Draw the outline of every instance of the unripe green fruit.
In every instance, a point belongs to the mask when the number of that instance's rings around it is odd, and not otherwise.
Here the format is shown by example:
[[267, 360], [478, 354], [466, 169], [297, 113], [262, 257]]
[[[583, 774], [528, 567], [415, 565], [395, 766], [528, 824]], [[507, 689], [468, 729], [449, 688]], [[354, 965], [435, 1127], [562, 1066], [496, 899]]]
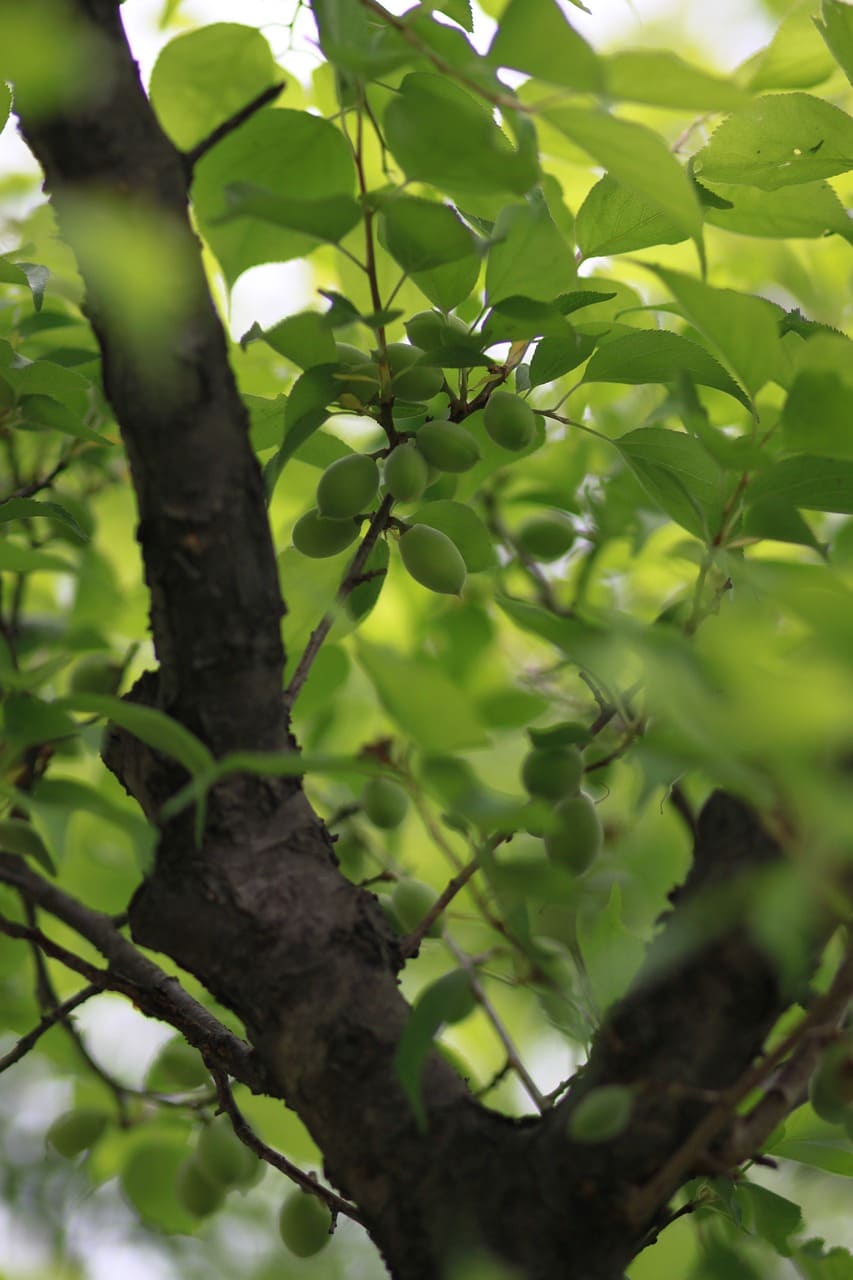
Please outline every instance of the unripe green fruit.
[[522, 783], [530, 795], [556, 801], [575, 794], [579, 789], [584, 770], [583, 760], [580, 751], [574, 745], [561, 748], [535, 747], [524, 759], [521, 772]]
[[467, 972], [462, 969], [457, 969], [443, 976], [429, 986], [430, 999], [435, 1001], [440, 1007], [444, 1022], [450, 1025], [463, 1021], [475, 1010], [477, 1001]]
[[853, 1116], [853, 1036], [848, 1036], [826, 1050], [810, 1082], [809, 1093], [811, 1104], [816, 1114], [831, 1124], [846, 1124]]
[[332, 1217], [329, 1207], [316, 1196], [297, 1189], [284, 1201], [279, 1216], [279, 1229], [282, 1241], [289, 1250], [298, 1257], [305, 1258], [315, 1255], [329, 1243]]
[[338, 363], [351, 366], [369, 363], [371, 358], [368, 353], [348, 343], [335, 343]]
[[293, 544], [302, 554], [314, 558], [323, 558], [335, 555], [342, 551], [358, 537], [359, 525], [356, 520], [331, 519], [322, 515], [316, 508], [312, 508], [297, 520], [292, 532]]
[[243, 1183], [254, 1176], [258, 1159], [240, 1140], [235, 1133], [228, 1117], [223, 1115], [216, 1118], [201, 1130], [195, 1154], [195, 1160], [202, 1172], [211, 1180], [227, 1187]]
[[468, 334], [468, 328], [458, 317], [452, 316], [445, 318], [441, 313], [434, 311], [424, 311], [415, 315], [404, 324], [411, 343], [423, 349], [428, 350], [452, 342], [455, 337]]
[[425, 352], [422, 348], [405, 343], [392, 343], [387, 346], [387, 356], [392, 375], [392, 390], [395, 396], [404, 400], [417, 401], [427, 400], [441, 392], [444, 382], [444, 376], [439, 368], [417, 364]]
[[103, 1134], [109, 1122], [108, 1117], [102, 1112], [89, 1108], [80, 1108], [65, 1113], [56, 1118], [47, 1131], [46, 1141], [57, 1153], [66, 1158], [71, 1159], [94, 1146]]
[[335, 460], [322, 474], [317, 489], [317, 508], [322, 516], [334, 520], [346, 520], [351, 519], [367, 508], [375, 497], [379, 483], [379, 471], [374, 459], [364, 454], [352, 454]]
[[[367, 353], [349, 344], [337, 343], [336, 348], [338, 362], [341, 367], [336, 376], [338, 387], [338, 401], [343, 397], [350, 397], [361, 404], [369, 403], [379, 393], [379, 369]], [[353, 404], [345, 407], [355, 407]]]
[[618, 1085], [606, 1085], [594, 1089], [584, 1096], [570, 1116], [569, 1125], [569, 1135], [575, 1141], [585, 1143], [597, 1143], [610, 1140], [620, 1135], [629, 1124], [633, 1107], [633, 1094], [631, 1089]]
[[492, 393], [485, 407], [484, 414], [484, 421], [487, 433], [496, 444], [508, 450], [519, 451], [527, 447], [534, 438], [535, 428], [535, 414], [529, 405], [518, 396], [506, 391], [497, 390]]
[[177, 1201], [186, 1212], [195, 1217], [206, 1217], [216, 1212], [223, 1204], [226, 1193], [225, 1188], [219, 1183], [211, 1180], [193, 1157], [189, 1157], [180, 1166], [177, 1173], [175, 1192]]
[[601, 849], [602, 841], [602, 829], [595, 807], [589, 797], [582, 793], [562, 800], [555, 808], [556, 829], [546, 834], [544, 838], [545, 850], [551, 861], [578, 875], [587, 870]]
[[566, 554], [573, 544], [576, 536], [574, 526], [566, 516], [558, 512], [548, 512], [534, 517], [521, 526], [514, 537], [520, 549], [535, 559], [547, 562], [553, 561]]
[[160, 1050], [149, 1071], [147, 1081], [149, 1088], [168, 1088], [191, 1089], [210, 1084], [210, 1076], [198, 1051], [185, 1041], [182, 1037], [178, 1036], [166, 1042]]
[[443, 371], [436, 367], [418, 366], [403, 372], [392, 380], [392, 390], [395, 396], [402, 400], [421, 403], [430, 399], [441, 391], [444, 381]]
[[381, 829], [393, 829], [400, 825], [406, 815], [408, 808], [408, 796], [402, 787], [390, 778], [378, 777], [367, 780], [361, 792], [361, 803], [365, 814], [372, 823]]
[[454, 543], [444, 534], [426, 525], [414, 525], [400, 539], [400, 552], [405, 567], [412, 577], [422, 585], [437, 593], [458, 595], [465, 584], [467, 573], [463, 557]]
[[82, 693], [111, 694], [116, 690], [120, 668], [105, 657], [92, 655], [81, 660], [73, 669], [70, 680], [70, 689], [74, 692]]
[[[434, 906], [439, 896], [431, 886], [412, 878], [405, 878], [397, 883], [393, 891], [391, 901], [394, 912], [404, 931], [409, 933], [415, 930]], [[441, 936], [441, 925], [438, 919], [429, 928], [427, 936], [435, 938]]]
[[423, 493], [428, 481], [429, 467], [424, 457], [413, 444], [405, 443], [397, 446], [388, 457], [385, 464], [384, 475], [385, 484], [389, 492], [397, 501], [406, 502], [416, 501]]
[[479, 446], [473, 435], [458, 424], [442, 420], [425, 423], [417, 432], [416, 441], [417, 447], [431, 465], [441, 471], [456, 473], [467, 471], [475, 465], [481, 456]]

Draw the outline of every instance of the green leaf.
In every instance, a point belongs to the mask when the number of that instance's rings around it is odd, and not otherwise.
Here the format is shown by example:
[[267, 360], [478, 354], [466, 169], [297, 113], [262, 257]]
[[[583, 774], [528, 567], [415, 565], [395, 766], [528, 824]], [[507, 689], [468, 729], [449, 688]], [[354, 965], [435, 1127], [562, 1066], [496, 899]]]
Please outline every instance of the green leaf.
[[604, 1011], [624, 994], [638, 970], [646, 949], [645, 943], [624, 926], [622, 912], [622, 895], [618, 885], [614, 885], [605, 908], [592, 912], [581, 912], [577, 918], [578, 939], [591, 986], [599, 1010]]
[[454, 211], [446, 205], [416, 197], [400, 196], [383, 206], [380, 226], [389, 252], [406, 273], [424, 272], [467, 258], [475, 253], [476, 243], [473, 235]]
[[[46, 267], [36, 264], [25, 262], [17, 262], [13, 263], [4, 258], [0, 258], [0, 281], [19, 285], [29, 288], [32, 295], [34, 305], [36, 312], [40, 311], [42, 306], [46, 284], [50, 274]], [[7, 87], [0, 82], [0, 92]], [[2, 112], [2, 104], [0, 104], [0, 115]]]
[[790, 1257], [792, 1250], [789, 1237], [802, 1230], [804, 1224], [800, 1207], [790, 1200], [754, 1183], [742, 1182], [735, 1185], [735, 1192], [741, 1211], [744, 1225], [769, 1242], [780, 1255]]
[[304, 370], [316, 365], [337, 363], [337, 354], [333, 334], [322, 315], [313, 311], [305, 311], [285, 318], [269, 329], [260, 331], [261, 339], [274, 350]]
[[584, 382], [611, 382], [633, 384], [676, 382], [686, 374], [695, 382], [727, 393], [749, 408], [749, 400], [743, 391], [726, 372], [716, 359], [695, 342], [669, 331], [643, 330], [614, 340], [598, 348], [589, 361], [584, 376]]
[[737, 84], [696, 67], [670, 51], [637, 49], [615, 53], [604, 61], [608, 95], [614, 99], [636, 101], [657, 106], [699, 111], [733, 110], [748, 100], [748, 96]]
[[568, 339], [573, 332], [556, 303], [549, 304], [522, 296], [514, 295], [503, 299], [492, 308], [483, 327], [482, 336], [485, 345], [490, 345], [497, 342], [523, 340], [547, 336]]
[[467, 974], [460, 970], [445, 975], [428, 986], [421, 992], [412, 1009], [399, 1041], [394, 1060], [394, 1069], [414, 1111], [420, 1128], [426, 1130], [426, 1118], [421, 1093], [421, 1078], [436, 1035], [443, 1025], [460, 1021], [460, 1013], [474, 1009], [474, 999]]
[[0, 541], [0, 572], [27, 573], [38, 571], [49, 571], [69, 573], [74, 572], [74, 566], [59, 556], [31, 548], [19, 546], [7, 541]]
[[695, 535], [706, 540], [718, 530], [725, 492], [725, 477], [723, 471], [697, 440], [683, 433], [651, 427], [636, 430], [614, 441], [643, 487], [671, 518]]
[[426, 73], [410, 73], [384, 113], [385, 141], [409, 180], [430, 182], [443, 189], [463, 193], [508, 192], [523, 195], [538, 179], [538, 168], [535, 155], [521, 145], [516, 149], [495, 122], [490, 111], [474, 97], [444, 77]]
[[332, 124], [307, 112], [268, 108], [261, 111], [214, 148], [197, 165], [191, 194], [199, 226], [219, 261], [229, 286], [249, 267], [266, 262], [282, 262], [311, 253], [319, 242], [316, 237], [247, 216], [224, 223], [218, 221], [225, 210], [224, 188], [229, 184], [244, 183], [259, 187], [285, 201], [300, 202], [324, 201], [331, 197], [351, 197], [355, 188], [355, 170], [351, 152], [343, 133]]
[[2, 705], [5, 736], [19, 748], [76, 736], [79, 727], [57, 704], [47, 702], [28, 693], [16, 693], [6, 697]]
[[688, 175], [672, 154], [662, 138], [642, 125], [601, 112], [572, 107], [559, 107], [544, 112], [545, 118], [604, 167], [612, 177], [641, 196], [666, 216], [697, 244], [701, 254], [703, 214], [698, 198]]
[[488, 51], [487, 60], [495, 67], [508, 67], [546, 81], [581, 91], [598, 92], [603, 88], [602, 70], [596, 53], [568, 22], [555, 0], [510, 0], [501, 17], [499, 26]]
[[481, 260], [478, 255], [473, 254], [468, 257], [426, 271], [415, 273], [412, 277], [413, 282], [432, 303], [443, 311], [448, 312], [468, 298], [474, 289], [480, 272]]
[[4, 81], [0, 80], [0, 132], [4, 128], [10, 114], [12, 99], [10, 90], [8, 86]]
[[823, 1240], [811, 1239], [793, 1251], [793, 1256], [798, 1270], [805, 1280], [853, 1280], [853, 1256], [847, 1249], [840, 1247], [825, 1249]]
[[73, 515], [58, 503], [30, 498], [10, 498], [0, 503], [0, 524], [8, 521], [38, 518], [47, 518], [58, 521], [70, 529], [82, 540], [88, 540], [88, 535], [81, 527]]
[[473, 17], [470, 0], [440, 0], [432, 4], [433, 8], [443, 13], [468, 31], [473, 31]]
[[800, 346], [794, 357], [794, 373], [782, 414], [781, 424], [786, 445], [792, 451], [799, 451], [839, 458], [853, 458], [853, 344], [842, 337], [819, 334]]
[[85, 414], [89, 408], [91, 383], [89, 379], [74, 371], [61, 366], [47, 359], [39, 359], [29, 363], [8, 369], [5, 375], [14, 386], [20, 397], [35, 395], [47, 397], [59, 402], [77, 417]]
[[578, 245], [585, 258], [626, 252], [655, 245], [680, 243], [689, 237], [680, 223], [661, 210], [658, 205], [608, 174], [590, 190], [576, 216], [575, 228]]
[[529, 374], [531, 387], [536, 387], [555, 380], [563, 376], [579, 365], [590, 356], [595, 347], [595, 339], [587, 335], [572, 332], [564, 338], [545, 337], [539, 341], [530, 363]]
[[19, 407], [23, 421], [28, 426], [35, 429], [60, 432], [85, 441], [102, 445], [112, 443], [101, 435], [87, 426], [79, 415], [65, 404], [47, 395], [25, 395], [20, 398]]
[[594, 656], [603, 654], [605, 636], [599, 628], [578, 618], [560, 617], [539, 605], [514, 599], [502, 594], [497, 594], [495, 600], [499, 607], [516, 625], [555, 646], [579, 665], [598, 666]]
[[521, 294], [534, 300], [549, 301], [576, 284], [576, 270], [572, 248], [557, 227], [541, 194], [534, 193], [525, 204], [504, 206], [494, 225], [485, 278], [487, 301], [491, 306], [505, 298]]
[[409, 524], [425, 524], [444, 533], [454, 542], [461, 554], [469, 573], [492, 569], [496, 562], [491, 536], [482, 521], [471, 508], [461, 503], [450, 500], [438, 500], [426, 504], [406, 519]]
[[832, 187], [827, 182], [813, 182], [771, 191], [744, 185], [714, 184], [714, 191], [725, 198], [728, 207], [709, 207], [706, 212], [707, 221], [733, 233], [770, 238], [818, 238], [835, 232], [853, 244], [853, 221]]
[[694, 157], [693, 170], [702, 181], [750, 185], [768, 190], [815, 181], [845, 172], [853, 166], [853, 119], [838, 107], [806, 93], [787, 93], [762, 97], [732, 115], [716, 129], [707, 145]]
[[853, 1150], [848, 1146], [838, 1146], [820, 1142], [794, 1139], [795, 1140], [783, 1140], [773, 1145], [772, 1152], [774, 1157], [790, 1160], [843, 1177], [853, 1177]]
[[59, 700], [56, 705], [61, 709], [92, 715], [111, 721], [132, 734], [148, 746], [175, 759], [194, 775], [210, 771], [214, 764], [214, 759], [207, 747], [184, 726], [163, 712], [153, 708], [139, 705], [114, 697], [92, 694], [75, 694]]
[[356, 655], [372, 681], [381, 702], [390, 716], [425, 752], [443, 752], [483, 745], [486, 741], [486, 736], [473, 707], [463, 690], [450, 679], [439, 662], [424, 657], [410, 658], [390, 649], [360, 642]]
[[371, 78], [385, 74], [411, 58], [411, 49], [387, 23], [378, 20], [359, 4], [354, 4], [349, 0], [312, 0], [311, 8], [318, 28], [321, 48], [329, 62], [359, 78]]
[[843, 70], [849, 81], [853, 84], [853, 8], [842, 0], [823, 0], [820, 18], [814, 18], [816, 26], [832, 53], [836, 61]]
[[31, 858], [44, 868], [50, 875], [55, 876], [57, 872], [56, 866], [39, 834], [29, 823], [19, 819], [0, 820], [0, 848], [5, 852]]
[[845, 514], [853, 514], [853, 461], [806, 455], [801, 455], [773, 463], [755, 477], [750, 486], [749, 495], [753, 502], [766, 497], [774, 497], [795, 507]]
[[287, 399], [284, 421], [285, 433], [278, 460], [283, 464], [327, 418], [326, 407], [337, 395], [340, 385], [335, 375], [338, 365], [322, 365], [310, 367], [297, 379]]
[[782, 352], [778, 331], [777, 309], [763, 299], [728, 289], [719, 289], [682, 273], [658, 267], [651, 267], [670, 291], [685, 317], [717, 351], [752, 397], [769, 381], [777, 376], [781, 366]]
[[283, 73], [276, 63], [266, 40], [258, 29], [235, 23], [214, 23], [178, 36], [160, 51], [152, 71], [149, 90], [152, 103], [162, 126], [179, 148], [188, 150], [245, 106], [267, 86], [283, 79]]
[[819, 551], [819, 544], [813, 532], [797, 509], [784, 500], [771, 497], [766, 497], [749, 505], [745, 512], [740, 532], [745, 536], [807, 546]]
[[735, 73], [736, 79], [753, 93], [770, 90], [811, 88], [827, 79], [835, 70], [833, 61], [815, 27], [812, 4], [796, 4], [778, 26], [770, 43], [747, 60]]
[[361, 208], [353, 197], [346, 195], [335, 195], [313, 200], [283, 196], [250, 182], [228, 183], [224, 188], [225, 212], [214, 221], [216, 225], [228, 224], [239, 218], [249, 218], [294, 232], [313, 237], [321, 242], [338, 243], [361, 220]]

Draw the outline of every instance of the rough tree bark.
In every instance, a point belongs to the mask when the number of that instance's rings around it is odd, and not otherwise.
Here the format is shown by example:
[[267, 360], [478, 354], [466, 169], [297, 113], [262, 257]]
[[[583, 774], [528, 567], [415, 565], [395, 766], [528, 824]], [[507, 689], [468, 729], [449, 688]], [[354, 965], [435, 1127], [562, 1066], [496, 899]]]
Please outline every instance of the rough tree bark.
[[[174, 958], [242, 1019], [259, 1069], [245, 1075], [297, 1111], [323, 1153], [328, 1179], [354, 1202], [397, 1280], [429, 1280], [443, 1273], [454, 1249], [468, 1240], [487, 1247], [531, 1280], [618, 1280], [678, 1186], [712, 1156], [707, 1148], [689, 1151], [690, 1136], [712, 1109], [714, 1095], [739, 1081], [788, 1000], [769, 961], [734, 922], [678, 963], [658, 971], [654, 957], [596, 1038], [589, 1067], [563, 1101], [541, 1117], [515, 1122], [473, 1101], [458, 1075], [434, 1057], [424, 1080], [429, 1132], [421, 1134], [392, 1071], [392, 1056], [408, 1010], [398, 990], [399, 950], [372, 895], [351, 885], [336, 869], [332, 843], [296, 781], [237, 777], [214, 789], [202, 847], [196, 848], [186, 816], [163, 827], [155, 868], [130, 905], [134, 941]], [[259, 472], [249, 444], [246, 414], [229, 367], [224, 334], [204, 280], [198, 244], [188, 223], [188, 165], [161, 130], [145, 97], [123, 32], [117, 0], [72, 0], [74, 21], [98, 40], [97, 93], [40, 117], [19, 104], [22, 132], [41, 164], [60, 224], [78, 255], [90, 318], [103, 354], [104, 383], [130, 458], [159, 671], [134, 692], [191, 727], [217, 756], [232, 749], [294, 749], [282, 697], [281, 596]], [[80, 198], [105, 193], [131, 206], [153, 207], [171, 223], [185, 259], [185, 296], [177, 337], [156, 369], [115, 323], [91, 251], [77, 236], [74, 210]], [[657, 948], [664, 948], [706, 885], [781, 856], [753, 813], [732, 796], [716, 794], [700, 816], [692, 876], [678, 896]], [[622, 1082], [637, 1088], [633, 1119], [625, 1135], [592, 1148], [567, 1138], [567, 1117], [589, 1087]], [[174, 766], [123, 734], [114, 734], [107, 761], [150, 816], [184, 779]], [[202, 1043], [209, 1061], [239, 1071], [212, 1039]], [[722, 1123], [712, 1135], [722, 1145], [727, 1129]]]

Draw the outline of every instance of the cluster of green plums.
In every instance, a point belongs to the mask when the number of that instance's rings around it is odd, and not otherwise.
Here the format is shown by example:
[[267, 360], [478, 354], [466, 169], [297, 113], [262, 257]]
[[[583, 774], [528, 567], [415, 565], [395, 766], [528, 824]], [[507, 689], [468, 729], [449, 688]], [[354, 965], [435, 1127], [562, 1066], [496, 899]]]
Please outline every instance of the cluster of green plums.
[[579, 875], [587, 870], [600, 852], [603, 840], [602, 828], [594, 803], [580, 788], [584, 770], [583, 754], [575, 744], [535, 745], [522, 761], [521, 780], [532, 800], [554, 804], [551, 819], [544, 832], [544, 845], [547, 856], [553, 863]]
[[222, 1205], [229, 1191], [236, 1188], [245, 1189], [252, 1186], [263, 1174], [263, 1162], [237, 1137], [227, 1116], [221, 1114], [201, 1129], [194, 1151], [180, 1164], [177, 1174], [175, 1191], [177, 1201], [186, 1212], [195, 1217], [206, 1217], [216, 1212]]
[[[336, 555], [354, 543], [381, 487], [398, 503], [416, 503], [438, 476], [460, 474], [474, 467], [482, 456], [476, 433], [460, 423], [435, 417], [424, 422], [413, 433], [405, 433], [384, 456], [381, 473], [377, 459], [368, 454], [350, 454], [333, 462], [322, 474], [316, 492], [316, 505], [297, 519], [292, 535], [295, 547], [305, 555], [320, 558]], [[414, 342], [417, 337], [433, 348], [446, 332], [457, 337], [467, 331], [436, 313], [426, 312], [412, 318], [406, 327], [412, 341], [392, 343], [385, 348], [391, 375], [390, 389], [395, 399], [422, 405], [443, 391], [445, 377], [440, 367], [429, 363], [428, 351]], [[461, 551], [450, 536], [421, 522], [402, 529], [399, 545], [403, 564], [413, 579], [434, 592], [458, 595], [466, 581], [466, 566]], [[497, 388], [470, 421], [480, 417], [488, 437], [510, 453], [526, 449], [534, 440], [536, 419], [533, 409], [519, 395]], [[376, 359], [348, 344], [337, 344], [340, 389], [337, 398], [342, 407], [368, 412], [380, 394], [380, 369]]]

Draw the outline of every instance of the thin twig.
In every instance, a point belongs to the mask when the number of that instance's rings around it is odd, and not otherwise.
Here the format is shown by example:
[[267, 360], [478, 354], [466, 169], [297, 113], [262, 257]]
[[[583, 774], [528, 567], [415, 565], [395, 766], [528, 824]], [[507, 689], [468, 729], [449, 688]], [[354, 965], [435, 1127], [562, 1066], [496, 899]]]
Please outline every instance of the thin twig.
[[26, 498], [31, 497], [45, 489], [50, 488], [61, 473], [68, 468], [77, 451], [73, 445], [68, 451], [46, 475], [18, 488], [6, 496], [2, 501], [6, 501], [15, 498]]
[[[66, 1013], [59, 1018], [59, 1022], [83, 1062], [104, 1085], [112, 1093], [121, 1124], [126, 1126], [127, 1116], [126, 1089], [91, 1054], [76, 1026]], [[36, 974], [36, 996], [43, 1013], [47, 1014], [62, 1006], [49, 972], [43, 952], [38, 944], [30, 943]], [[35, 930], [39, 926], [35, 905], [22, 894], [24, 909], [28, 925]]]
[[[359, 583], [368, 558], [380, 535], [387, 526], [394, 496], [387, 494], [372, 518], [368, 529], [337, 591], [336, 603], [339, 607]], [[335, 612], [329, 612], [324, 615], [312, 632], [295, 670], [284, 692], [285, 706], [290, 709], [306, 681], [312, 666], [335, 620]]]
[[32, 1030], [21, 1037], [16, 1043], [0, 1060], [0, 1074], [6, 1070], [29, 1053], [44, 1034], [58, 1023], [64, 1021], [74, 1010], [94, 996], [100, 993], [102, 988], [95, 984], [89, 984], [44, 1015], [41, 1020]]
[[479, 868], [479, 860], [475, 857], [454, 877], [449, 882], [428, 912], [413, 931], [404, 938], [401, 944], [401, 954], [405, 960], [416, 954], [424, 938], [432, 926], [440, 917], [451, 901], [473, 876]]
[[227, 1074], [217, 1069], [211, 1069], [221, 1110], [229, 1116], [236, 1136], [258, 1157], [283, 1173], [305, 1191], [315, 1195], [326, 1203], [333, 1214], [346, 1216], [363, 1226], [364, 1221], [358, 1209], [350, 1202], [316, 1181], [315, 1177], [307, 1173], [261, 1140], [248, 1123], [235, 1101]]
[[466, 970], [476, 999], [486, 1015], [504, 1048], [508, 1060], [540, 1113], [546, 1109], [547, 1105], [545, 1099], [527, 1070], [520, 1055], [501, 1018], [488, 996], [475, 970], [466, 954], [446, 931], [443, 936], [443, 940], [460, 965]]
[[88, 907], [36, 873], [17, 855], [0, 854], [0, 882], [10, 885], [93, 944], [108, 961], [108, 969], [100, 969], [55, 942], [42, 933], [0, 916], [0, 931], [12, 937], [37, 942], [44, 953], [84, 977], [90, 983], [104, 990], [112, 990], [129, 997], [142, 1013], [177, 1028], [191, 1044], [253, 1090], [280, 1097], [278, 1088], [251, 1046], [234, 1034], [183, 988], [180, 982], [160, 969], [119, 932], [108, 915]]
[[231, 116], [215, 128], [203, 139], [188, 151], [183, 153], [184, 164], [188, 175], [191, 175], [198, 162], [217, 144], [237, 129], [263, 107], [277, 99], [286, 86], [284, 81], [269, 86]]

